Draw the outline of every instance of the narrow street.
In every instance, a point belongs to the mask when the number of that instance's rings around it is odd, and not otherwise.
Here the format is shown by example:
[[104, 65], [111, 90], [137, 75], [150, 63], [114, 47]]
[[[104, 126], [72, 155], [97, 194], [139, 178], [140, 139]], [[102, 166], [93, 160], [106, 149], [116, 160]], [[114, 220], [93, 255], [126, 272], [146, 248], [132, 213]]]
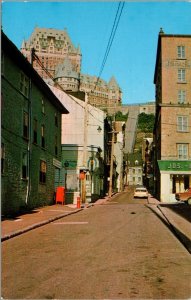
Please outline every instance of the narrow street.
[[108, 202], [101, 205], [96, 205], [21, 235], [13, 238], [2, 243], [2, 298], [7, 299], [128, 299], [188, 299], [191, 295], [191, 286], [190, 282], [191, 274], [191, 257], [187, 250], [150, 208], [146, 205], [148, 200], [133, 199], [132, 192], [123, 192], [118, 195]]

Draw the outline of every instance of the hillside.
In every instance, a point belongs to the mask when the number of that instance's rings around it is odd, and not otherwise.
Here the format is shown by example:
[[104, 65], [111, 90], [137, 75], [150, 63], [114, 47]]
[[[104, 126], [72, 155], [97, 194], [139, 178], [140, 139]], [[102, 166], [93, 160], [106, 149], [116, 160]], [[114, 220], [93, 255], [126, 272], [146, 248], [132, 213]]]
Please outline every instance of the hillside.
[[146, 138], [152, 138], [153, 136], [153, 129], [154, 125], [155, 117], [153, 114], [149, 114], [141, 113], [138, 118], [138, 122], [136, 136], [134, 148], [134, 152], [142, 152], [142, 147], [143, 139]]

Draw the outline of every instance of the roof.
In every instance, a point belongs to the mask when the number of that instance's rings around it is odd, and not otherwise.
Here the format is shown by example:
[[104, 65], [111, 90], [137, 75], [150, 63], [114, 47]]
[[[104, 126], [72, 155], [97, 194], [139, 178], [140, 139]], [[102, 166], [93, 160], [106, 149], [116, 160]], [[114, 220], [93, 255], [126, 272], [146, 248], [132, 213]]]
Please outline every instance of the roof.
[[22, 45], [23, 48], [32, 49], [30, 48], [34, 47], [35, 42], [35, 38], [36, 40], [38, 36], [39, 37], [45, 42], [45, 45], [47, 43], [46, 39], [49, 38], [54, 38], [56, 42], [61, 43], [62, 47], [63, 48], [64, 47], [64, 43], [61, 42], [65, 42], [66, 39], [66, 41], [70, 48], [70, 53], [75, 53], [80, 54], [81, 51], [79, 46], [76, 48], [71, 41], [71, 40], [67, 32], [67, 29], [61, 30], [56, 29], [52, 28], [42, 28], [36, 27], [28, 40], [23, 42]]
[[114, 76], [112, 76], [108, 84], [109, 87], [111, 88], [118, 89], [119, 87]]
[[2, 49], [19, 68], [23, 70], [25, 73], [35, 84], [45, 95], [49, 100], [60, 112], [64, 114], [68, 114], [69, 112], [62, 104], [59, 100], [54, 94], [45, 82], [24, 56], [19, 50], [8, 38], [1, 30], [1, 37], [2, 41], [1, 43], [2, 45]]
[[55, 76], [54, 77], [56, 78], [65, 77], [79, 79], [79, 73], [74, 70], [70, 59], [67, 57], [66, 57], [63, 62], [62, 64], [57, 65], [55, 72]]

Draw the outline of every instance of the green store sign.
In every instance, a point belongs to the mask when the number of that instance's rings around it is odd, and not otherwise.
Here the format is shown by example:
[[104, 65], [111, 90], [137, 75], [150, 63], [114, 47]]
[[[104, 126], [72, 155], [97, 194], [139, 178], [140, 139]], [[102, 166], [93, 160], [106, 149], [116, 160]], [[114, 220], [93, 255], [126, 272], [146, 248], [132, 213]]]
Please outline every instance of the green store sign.
[[75, 160], [63, 160], [62, 162], [62, 166], [65, 168], [70, 168], [68, 169], [72, 168], [70, 169], [75, 168], [77, 167], [77, 161]]
[[169, 161], [165, 160], [165, 161], [158, 160], [159, 169], [163, 171], [191, 171], [191, 161]]

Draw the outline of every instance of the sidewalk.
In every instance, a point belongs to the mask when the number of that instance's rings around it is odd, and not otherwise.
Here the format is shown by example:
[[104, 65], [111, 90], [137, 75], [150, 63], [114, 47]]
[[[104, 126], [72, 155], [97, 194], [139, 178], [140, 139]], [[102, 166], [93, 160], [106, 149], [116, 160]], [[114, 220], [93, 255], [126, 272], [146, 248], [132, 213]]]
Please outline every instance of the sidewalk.
[[4, 241], [24, 233], [33, 229], [47, 224], [56, 220], [64, 217], [78, 212], [82, 210], [90, 207], [94, 205], [99, 205], [105, 203], [109, 198], [105, 197], [105, 198], [97, 200], [95, 203], [83, 204], [82, 203], [81, 208], [77, 208], [77, 205], [73, 204], [65, 205], [60, 204], [56, 204], [48, 206], [41, 207], [33, 210], [25, 214], [15, 217], [2, 220], [1, 225], [1, 241]]
[[150, 207], [164, 222], [173, 232], [177, 237], [184, 245], [191, 254], [191, 208], [190, 206], [183, 203], [164, 203], [159, 201], [153, 197], [149, 195], [148, 202], [148, 207]]

